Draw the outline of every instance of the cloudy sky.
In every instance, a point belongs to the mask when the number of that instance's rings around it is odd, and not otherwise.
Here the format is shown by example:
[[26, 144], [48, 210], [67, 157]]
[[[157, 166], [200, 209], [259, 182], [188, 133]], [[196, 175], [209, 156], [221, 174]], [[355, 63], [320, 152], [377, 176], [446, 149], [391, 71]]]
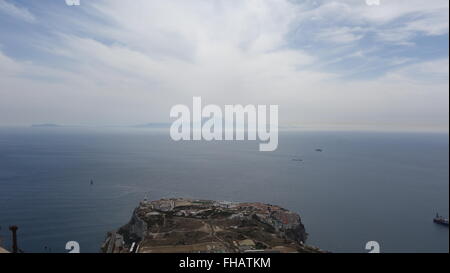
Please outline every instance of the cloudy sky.
[[192, 104], [192, 96], [202, 96], [204, 104], [280, 104], [279, 120], [281, 125], [327, 128], [443, 130], [447, 132], [449, 123], [449, 2], [445, 0], [381, 0], [379, 5], [367, 5], [366, 0], [316, 1], [280, 0], [81, 0], [81, 6], [67, 6], [64, 0], [0, 0], [0, 125], [27, 125], [35, 123], [54, 123], [70, 125], [129, 125], [153, 122], [169, 122], [170, 108], [176, 104]]

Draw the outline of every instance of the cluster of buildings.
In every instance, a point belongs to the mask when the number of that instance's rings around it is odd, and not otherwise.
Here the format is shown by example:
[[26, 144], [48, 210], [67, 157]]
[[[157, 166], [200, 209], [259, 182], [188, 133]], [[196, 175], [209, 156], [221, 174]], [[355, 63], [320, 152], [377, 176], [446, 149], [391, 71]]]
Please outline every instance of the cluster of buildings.
[[266, 223], [274, 227], [277, 231], [281, 231], [285, 230], [292, 229], [298, 226], [300, 222], [300, 218], [298, 214], [288, 211], [282, 208], [277, 206], [260, 203], [239, 203], [236, 207], [240, 213], [251, 215], [256, 215], [261, 221]]

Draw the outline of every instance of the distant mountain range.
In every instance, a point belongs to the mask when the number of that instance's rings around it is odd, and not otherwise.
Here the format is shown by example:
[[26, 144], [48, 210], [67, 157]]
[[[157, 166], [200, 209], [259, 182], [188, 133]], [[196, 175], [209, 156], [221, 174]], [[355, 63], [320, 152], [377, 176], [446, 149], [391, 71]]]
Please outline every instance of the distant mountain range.
[[169, 123], [146, 123], [148, 124], [145, 124], [135, 125], [131, 127], [140, 128], [148, 128], [163, 129], [170, 128], [171, 124]]
[[34, 124], [30, 127], [63, 127], [63, 126], [56, 124], [47, 123], [43, 124]]
[[[146, 128], [163, 129], [170, 128], [171, 124], [169, 123], [148, 123], [144, 124], [133, 125], [115, 126], [97, 126], [100, 127], [123, 127], [142, 128]], [[31, 127], [43, 128], [47, 128], [66, 127], [93, 127], [91, 126], [75, 126], [67, 125], [69, 126], [64, 125], [60, 125], [51, 123], [45, 123], [41, 124], [32, 124]]]
[[[142, 128], [165, 129], [167, 129], [171, 127], [171, 123], [147, 123], [145, 124], [130, 125], [118, 126], [97, 126], [100, 127], [123, 127]], [[50, 123], [44, 123], [42, 124], [32, 124], [31, 127], [44, 128], [48, 128], [67, 127], [91, 127], [93, 126], [67, 125], [62, 125]], [[304, 127], [290, 126], [279, 126], [279, 129], [297, 129], [302, 128]]]

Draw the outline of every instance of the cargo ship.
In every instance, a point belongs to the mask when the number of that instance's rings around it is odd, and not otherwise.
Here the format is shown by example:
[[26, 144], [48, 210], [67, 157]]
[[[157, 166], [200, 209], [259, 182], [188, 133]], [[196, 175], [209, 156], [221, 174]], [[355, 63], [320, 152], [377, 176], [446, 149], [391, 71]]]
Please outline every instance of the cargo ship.
[[438, 214], [435, 215], [437, 216], [433, 219], [434, 223], [441, 224], [439, 225], [449, 226], [449, 219], [443, 217]]

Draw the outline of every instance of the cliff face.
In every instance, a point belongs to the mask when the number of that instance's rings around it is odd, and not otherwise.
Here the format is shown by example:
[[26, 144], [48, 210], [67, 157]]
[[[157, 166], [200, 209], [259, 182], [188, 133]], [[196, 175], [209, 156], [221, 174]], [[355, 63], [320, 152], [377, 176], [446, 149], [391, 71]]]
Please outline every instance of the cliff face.
[[123, 234], [126, 241], [129, 242], [136, 241], [140, 241], [145, 238], [148, 228], [147, 224], [138, 214], [138, 209], [139, 208], [135, 209], [132, 215], [130, 222], [121, 228], [120, 227], [119, 233]]
[[139, 252], [143, 253], [210, 252], [228, 252], [320, 252], [320, 250], [304, 245], [307, 235], [299, 215], [277, 206], [259, 203], [238, 203], [183, 199], [165, 199], [151, 202], [143, 201], [134, 211], [130, 221], [117, 231], [109, 233], [102, 248], [102, 252], [113, 253]]

